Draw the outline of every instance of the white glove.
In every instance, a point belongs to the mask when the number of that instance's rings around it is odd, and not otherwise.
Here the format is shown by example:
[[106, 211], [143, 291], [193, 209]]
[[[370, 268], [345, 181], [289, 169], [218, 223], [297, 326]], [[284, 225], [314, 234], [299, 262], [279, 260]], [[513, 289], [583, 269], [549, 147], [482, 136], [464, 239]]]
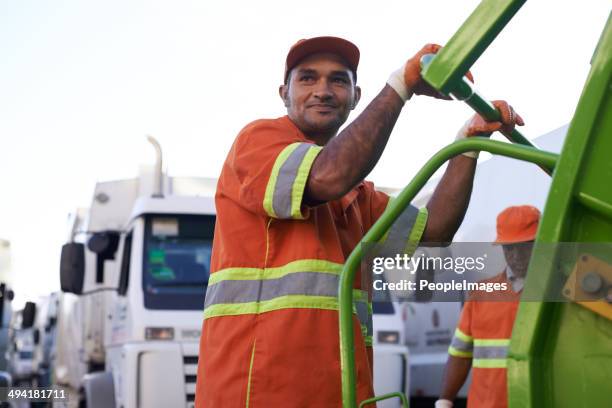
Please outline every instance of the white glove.
[[[471, 118], [470, 120], [466, 121], [462, 128], [459, 130], [456, 136], [455, 140], [462, 140], [467, 138], [468, 136], [468, 130], [471, 122]], [[470, 151], [462, 153], [462, 155], [472, 158], [477, 159], [479, 155], [479, 151]]]
[[388, 85], [393, 88], [403, 101], [405, 102], [411, 98], [412, 94], [409, 90], [405, 82], [404, 75], [406, 64], [405, 62], [402, 66], [391, 74], [387, 81]]
[[435, 408], [452, 408], [454, 404], [453, 403], [452, 401], [445, 399], [440, 399], [435, 402]]

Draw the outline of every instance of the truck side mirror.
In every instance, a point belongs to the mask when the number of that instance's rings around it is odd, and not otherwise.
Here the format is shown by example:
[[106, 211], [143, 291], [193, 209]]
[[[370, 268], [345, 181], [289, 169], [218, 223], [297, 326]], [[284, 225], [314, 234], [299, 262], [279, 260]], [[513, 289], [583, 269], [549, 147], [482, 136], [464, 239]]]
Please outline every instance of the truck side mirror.
[[63, 245], [61, 254], [60, 269], [60, 282], [62, 291], [79, 295], [83, 290], [85, 266], [85, 258], [84, 245], [81, 243], [76, 243], [73, 242]]
[[8, 372], [4, 371], [0, 371], [0, 388], [7, 388], [11, 386], [12, 384], [12, 380], [11, 376]]
[[26, 302], [22, 314], [22, 328], [25, 329], [32, 327], [34, 324], [35, 317], [36, 311], [36, 304], [32, 302]]
[[88, 241], [88, 249], [97, 254], [96, 269], [96, 283], [103, 283], [104, 279], [104, 261], [114, 259], [119, 243], [119, 233], [114, 231], [95, 232]]
[[94, 233], [88, 241], [88, 248], [93, 252], [106, 258], [112, 259], [118, 247], [119, 239], [119, 233], [112, 231], [106, 231], [102, 232], [98, 232]]

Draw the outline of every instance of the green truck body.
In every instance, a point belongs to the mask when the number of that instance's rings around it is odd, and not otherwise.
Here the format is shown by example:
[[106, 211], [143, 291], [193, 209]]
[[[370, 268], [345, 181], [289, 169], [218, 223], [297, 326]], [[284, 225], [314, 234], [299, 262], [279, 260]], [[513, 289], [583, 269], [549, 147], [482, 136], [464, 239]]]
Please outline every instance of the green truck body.
[[[612, 161], [612, 103], [611, 99], [612, 47], [612, 22], [609, 18], [591, 62], [591, 70], [569, 127], [563, 149], [559, 155], [539, 150], [517, 131], [505, 135], [512, 143], [505, 143], [482, 138], [472, 138], [454, 143], [442, 149], [430, 159], [365, 236], [362, 244], [378, 242], [435, 171], [449, 159], [462, 152], [480, 150], [534, 163], [552, 175], [552, 182], [539, 228], [526, 282], [525, 291], [535, 288], [563, 297], [564, 301], [522, 301], [515, 322], [507, 363], [508, 401], [510, 407], [611, 407], [609, 391], [612, 380]], [[498, 114], [489, 102], [479, 95], [464, 78], [465, 74], [521, 7], [526, 0], [484, 0], [436, 56], [424, 61], [423, 78], [438, 90], [465, 102], [486, 118], [495, 119]], [[407, 399], [399, 393], [380, 396], [366, 401], [357, 401], [355, 391], [355, 372], [352, 309], [352, 283], [363, 256], [363, 245], [358, 245], [346, 261], [340, 280], [340, 341], [343, 406], [353, 407], [388, 398], [400, 398], [404, 406], [408, 405]], [[604, 287], [585, 298], [584, 277], [588, 273], [597, 275]], [[568, 245], [576, 249], [567, 252]]]

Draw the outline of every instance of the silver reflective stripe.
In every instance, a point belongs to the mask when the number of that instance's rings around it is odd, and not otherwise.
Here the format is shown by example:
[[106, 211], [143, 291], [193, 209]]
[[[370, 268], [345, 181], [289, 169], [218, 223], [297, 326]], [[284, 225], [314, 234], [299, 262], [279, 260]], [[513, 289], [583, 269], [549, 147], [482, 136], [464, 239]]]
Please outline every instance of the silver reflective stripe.
[[387, 236], [385, 243], [385, 247], [390, 250], [397, 253], [403, 252], [407, 245], [409, 237], [416, 220], [419, 211], [415, 206], [410, 205], [404, 209], [404, 210], [392, 225]]
[[273, 194], [273, 200], [272, 204], [275, 214], [280, 218], [291, 218], [292, 196], [293, 186], [300, 166], [307, 152], [312, 145], [305, 143], [301, 143], [289, 156], [282, 165], [279, 170]]
[[337, 297], [339, 281], [339, 276], [334, 274], [317, 272], [295, 272], [276, 279], [252, 280], [224, 280], [208, 287], [205, 299], [205, 307], [217, 304], [240, 303], [254, 302], [270, 300], [281, 296], [294, 295]]
[[508, 350], [508, 346], [475, 346], [473, 353], [473, 359], [502, 359], [507, 357]]
[[473, 350], [474, 346], [473, 347], [473, 342], [467, 342], [462, 340], [456, 336], [454, 336], [451, 343], [451, 347], [455, 348], [457, 350], [465, 352], [469, 352]]

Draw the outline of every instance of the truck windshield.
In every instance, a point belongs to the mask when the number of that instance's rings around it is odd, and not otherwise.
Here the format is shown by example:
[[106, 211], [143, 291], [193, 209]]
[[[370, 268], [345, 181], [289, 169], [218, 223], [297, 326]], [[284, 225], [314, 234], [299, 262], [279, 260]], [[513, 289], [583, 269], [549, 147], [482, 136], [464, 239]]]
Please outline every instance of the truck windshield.
[[210, 272], [210, 261], [215, 219], [214, 215], [182, 215], [178, 216], [156, 215], [146, 216], [144, 249], [143, 276], [144, 302], [147, 309], [170, 310], [202, 310], [204, 305], [204, 298]]
[[[383, 290], [377, 290], [373, 291], [372, 308], [373, 314], [395, 314], [395, 309], [392, 300], [390, 292], [386, 288]], [[386, 282], [383, 275], [382, 280]]]

